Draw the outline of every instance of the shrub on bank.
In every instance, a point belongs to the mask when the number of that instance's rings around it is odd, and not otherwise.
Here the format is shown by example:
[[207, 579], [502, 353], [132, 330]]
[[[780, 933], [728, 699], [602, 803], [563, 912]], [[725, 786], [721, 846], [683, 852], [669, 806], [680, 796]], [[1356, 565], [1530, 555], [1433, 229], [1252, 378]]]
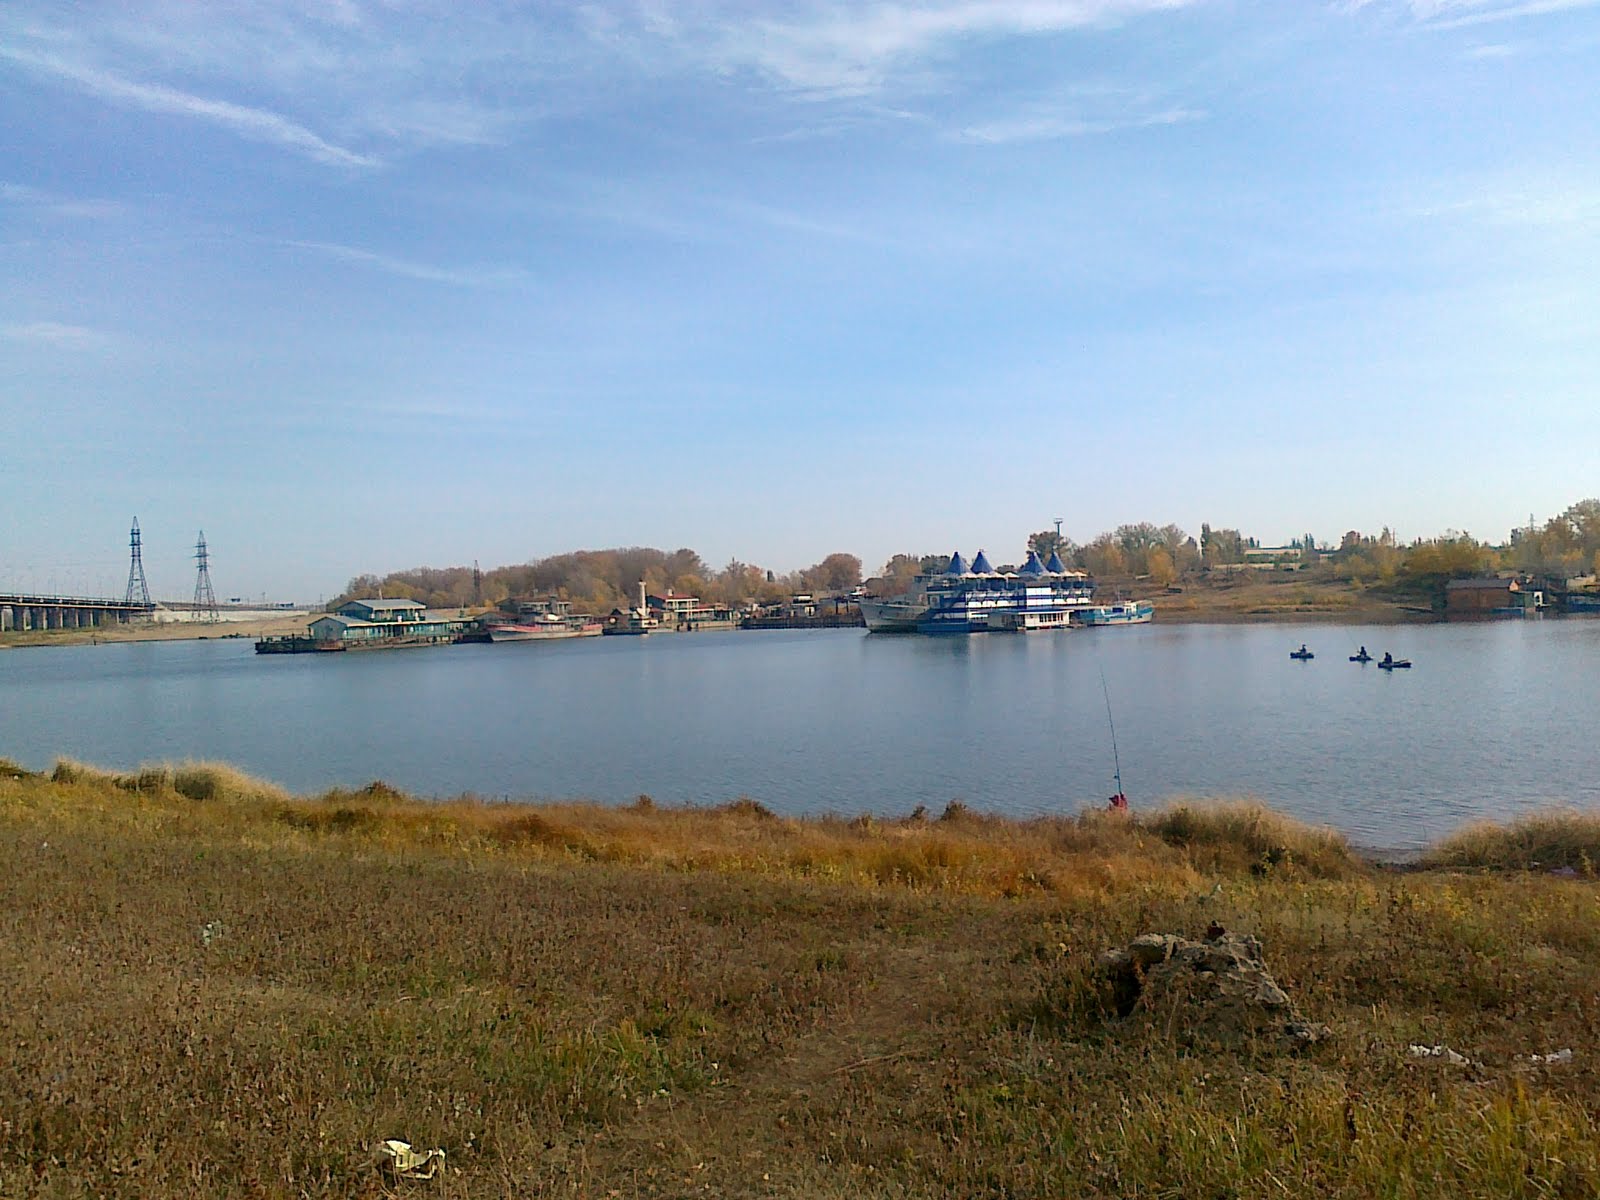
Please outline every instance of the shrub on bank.
[[1297, 870], [1315, 877], [1340, 878], [1361, 870], [1363, 866], [1344, 836], [1331, 828], [1314, 826], [1277, 813], [1254, 801], [1220, 801], [1203, 804], [1179, 803], [1149, 816], [1136, 817], [1137, 824], [1168, 844], [1185, 850], [1196, 867], [1263, 874], [1282, 869]]
[[1592, 876], [1600, 863], [1600, 814], [1561, 809], [1531, 814], [1506, 825], [1483, 822], [1472, 824], [1447, 837], [1424, 854], [1424, 865], [1441, 868], [1509, 870], [1565, 869]]

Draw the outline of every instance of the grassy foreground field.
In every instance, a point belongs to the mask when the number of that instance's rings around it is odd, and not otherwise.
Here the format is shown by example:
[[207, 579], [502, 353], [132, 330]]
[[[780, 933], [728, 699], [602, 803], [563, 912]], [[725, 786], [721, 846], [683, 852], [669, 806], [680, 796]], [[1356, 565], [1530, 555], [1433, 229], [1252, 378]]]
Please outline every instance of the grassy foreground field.
[[[1357, 861], [1339, 839], [1245, 805], [1019, 822], [952, 811], [897, 821], [780, 820], [749, 801], [714, 810], [416, 803], [382, 786], [297, 799], [220, 767], [155, 768], [118, 778], [65, 763], [43, 777], [0, 764], [0, 1196], [512, 1196], [1589, 1197], [1600, 1193], [1600, 894], [1588, 875], [1600, 855], [1600, 823], [1578, 816], [1464, 834], [1420, 870], [1382, 871]], [[1332, 1036], [1300, 1054], [1207, 1039], [1177, 1007], [1112, 1014], [1093, 966], [1099, 952], [1149, 930], [1199, 937], [1211, 922], [1260, 937], [1278, 983]], [[428, 1182], [398, 1180], [372, 1166], [372, 1146], [389, 1137], [446, 1150], [446, 1170]], [[1409, 1044], [1448, 1045], [1471, 1062], [1412, 1058]], [[1548, 1067], [1525, 1058], [1566, 1048], [1573, 1061]]]

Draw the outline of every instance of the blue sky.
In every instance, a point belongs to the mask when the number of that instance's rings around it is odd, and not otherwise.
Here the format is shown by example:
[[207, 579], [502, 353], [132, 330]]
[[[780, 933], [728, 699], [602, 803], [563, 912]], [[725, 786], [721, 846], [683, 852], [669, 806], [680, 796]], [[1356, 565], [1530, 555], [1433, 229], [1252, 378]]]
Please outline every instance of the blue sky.
[[1491, 540], [1600, 489], [1600, 4], [1592, 0], [828, 0], [587, 3], [20, 3], [0, 7], [0, 587], [121, 592], [129, 517], [140, 516], [153, 590], [180, 599], [193, 590], [192, 542], [205, 528], [219, 594], [315, 600], [358, 572], [471, 562], [496, 565], [582, 547], [652, 544], [790, 569], [848, 549], [873, 569], [895, 551], [1013, 553], [1056, 515], [1078, 540], [1129, 520], [1236, 526], [1267, 541], [1391, 526], [1405, 539], [1459, 527]]

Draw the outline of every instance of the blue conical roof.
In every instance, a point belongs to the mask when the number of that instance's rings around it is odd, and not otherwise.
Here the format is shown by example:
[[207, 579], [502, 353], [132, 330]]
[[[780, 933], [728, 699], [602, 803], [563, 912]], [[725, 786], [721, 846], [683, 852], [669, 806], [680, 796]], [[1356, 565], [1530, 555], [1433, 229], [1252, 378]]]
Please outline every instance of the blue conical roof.
[[954, 576], [969, 574], [969, 567], [958, 550], [952, 556], [944, 574]]
[[1023, 576], [1036, 577], [1046, 574], [1046, 568], [1041, 562], [1036, 552], [1030, 549], [1027, 560], [1018, 573]]
[[1058, 552], [1052, 551], [1051, 557], [1046, 565], [1046, 569], [1049, 573], [1056, 574], [1063, 574], [1067, 572], [1067, 569], [1062, 562]]
[[980, 575], [989, 575], [995, 573], [984, 552], [981, 548], [971, 565], [972, 573]]

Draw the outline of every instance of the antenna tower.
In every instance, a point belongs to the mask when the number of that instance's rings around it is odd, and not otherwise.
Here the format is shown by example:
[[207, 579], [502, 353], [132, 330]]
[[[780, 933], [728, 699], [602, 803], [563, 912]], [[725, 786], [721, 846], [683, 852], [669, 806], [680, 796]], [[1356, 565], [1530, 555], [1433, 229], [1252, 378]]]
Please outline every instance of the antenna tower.
[[219, 620], [218, 608], [209, 573], [209, 556], [203, 530], [199, 533], [194, 556], [197, 562], [197, 579], [194, 596], [193, 607], [199, 618], [211, 623]]
[[142, 560], [141, 533], [136, 517], [134, 517], [130, 535], [130, 569], [124, 603], [128, 605], [137, 605], [143, 608], [151, 608], [152, 606]]

